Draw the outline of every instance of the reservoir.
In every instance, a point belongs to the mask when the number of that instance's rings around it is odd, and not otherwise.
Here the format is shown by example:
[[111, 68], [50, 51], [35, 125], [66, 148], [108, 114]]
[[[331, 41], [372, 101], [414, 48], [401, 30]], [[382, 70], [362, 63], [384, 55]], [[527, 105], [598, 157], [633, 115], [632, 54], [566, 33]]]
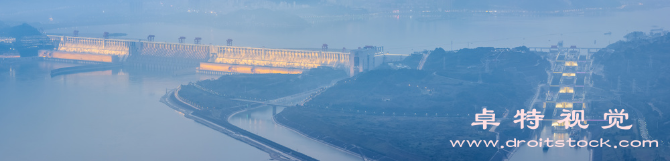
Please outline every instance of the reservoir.
[[176, 160], [269, 160], [268, 154], [186, 118], [159, 101], [164, 94], [167, 88], [175, 88], [179, 85], [198, 80], [214, 78], [217, 76], [199, 75], [176, 76], [158, 71], [102, 71], [50, 77], [49, 70], [76, 65], [53, 62], [34, 61], [17, 64], [0, 64], [0, 128], [0, 160]]
[[[268, 154], [184, 117], [159, 101], [166, 91], [191, 82], [219, 77], [210, 75], [174, 75], [168, 72], [124, 69], [63, 75], [51, 77], [49, 71], [54, 69], [79, 65], [54, 62], [31, 61], [14, 64], [0, 64], [0, 160], [259, 160], [269, 160]], [[179, 36], [203, 37], [203, 44], [223, 45], [228, 38], [235, 39], [235, 46], [282, 48], [317, 48], [326, 42], [333, 48], [352, 48], [368, 45], [385, 46], [385, 50], [393, 54], [408, 54], [414, 51], [431, 50], [440, 46], [447, 50], [482, 46], [505, 47], [527, 46], [534, 47], [548, 47], [562, 40], [568, 45], [576, 45], [580, 47], [602, 47], [621, 39], [626, 34], [633, 31], [648, 31], [653, 28], [670, 27], [670, 21], [640, 17], [670, 17], [670, 10], [666, 9], [612, 13], [594, 16], [540, 17], [490, 17], [437, 21], [416, 21], [409, 19], [374, 19], [363, 22], [350, 22], [327, 26], [313, 26], [300, 31], [284, 32], [256, 31], [239, 31], [201, 26], [191, 26], [183, 24], [158, 24], [152, 23], [82, 26], [44, 30], [50, 34], [69, 34], [76, 28], [84, 34], [97, 34], [101, 36], [103, 32], [128, 33], [127, 39], [143, 38], [151, 34], [156, 34], [156, 41], [176, 42]], [[321, 160], [361, 160], [354, 156], [305, 137], [273, 122], [271, 107], [261, 107], [234, 115], [229, 121], [235, 125], [293, 149]], [[589, 159], [589, 151], [585, 148], [555, 148], [543, 153], [542, 148], [530, 148], [520, 147], [510, 160], [550, 160], [555, 159], [580, 161]], [[567, 139], [567, 136], [556, 136], [550, 130], [542, 129], [541, 138]], [[610, 31], [612, 35], [603, 35]]]

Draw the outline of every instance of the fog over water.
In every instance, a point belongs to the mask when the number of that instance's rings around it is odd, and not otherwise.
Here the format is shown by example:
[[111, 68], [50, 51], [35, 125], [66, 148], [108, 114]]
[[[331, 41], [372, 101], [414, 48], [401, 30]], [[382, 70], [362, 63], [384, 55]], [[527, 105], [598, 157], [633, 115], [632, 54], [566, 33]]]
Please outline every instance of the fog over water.
[[[191, 82], [220, 77], [216, 75], [174, 75], [173, 73], [149, 70], [112, 70], [63, 75], [51, 77], [50, 70], [81, 65], [55, 62], [35, 61], [11, 64], [0, 64], [0, 160], [269, 160], [268, 154], [262, 151], [187, 118], [159, 101], [166, 91]], [[480, 47], [510, 48], [519, 46], [538, 47], [549, 47], [563, 41], [566, 46], [574, 45], [585, 48], [602, 48], [619, 40], [632, 31], [642, 31], [647, 32], [651, 29], [670, 28], [670, 8], [653, 9], [566, 16], [474, 16], [463, 18], [432, 20], [420, 20], [410, 16], [390, 17], [375, 17], [370, 19], [332, 23], [316, 23], [300, 29], [234, 29], [189, 23], [165, 22], [107, 24], [103, 25], [62, 25], [66, 27], [44, 29], [45, 34], [70, 36], [77, 29], [80, 37], [102, 37], [103, 32], [128, 34], [117, 38], [145, 41], [148, 35], [156, 35], [155, 41], [177, 43], [179, 36], [186, 36], [186, 43], [193, 43], [193, 38], [202, 37], [202, 44], [225, 45], [227, 39], [234, 39], [233, 46], [279, 48], [321, 48], [322, 44], [328, 44], [330, 49], [354, 49], [368, 45], [384, 46], [384, 51], [393, 54], [409, 54], [417, 51], [432, 50], [439, 47], [449, 50]], [[268, 106], [240, 113], [231, 117], [231, 123], [251, 132], [320, 160], [355, 160], [359, 158], [312, 140], [272, 122], [272, 107]], [[560, 155], [562, 160], [589, 160], [590, 154], [586, 148], [557, 148], [545, 153], [541, 148], [521, 147], [515, 152], [511, 160], [544, 159], [553, 159]], [[569, 136], [552, 134], [548, 128], [539, 132], [541, 137], [563, 139]], [[0, 18], [25, 13], [17, 11], [11, 14], [0, 14]]]
[[[421, 21], [408, 18], [376, 18], [365, 21], [347, 22], [323, 25], [319, 24], [300, 30], [234, 30], [187, 24], [146, 23], [92, 26], [83, 26], [44, 30], [48, 33], [70, 35], [74, 29], [79, 30], [81, 36], [101, 37], [103, 32], [118, 33], [127, 33], [128, 35], [121, 38], [136, 39], [146, 39], [146, 35], [156, 35], [155, 41], [176, 43], [180, 36], [187, 36], [187, 43], [192, 43], [193, 37], [203, 37], [202, 44], [225, 45], [228, 38], [234, 39], [233, 45], [240, 46], [278, 48], [320, 48], [322, 44], [327, 43], [330, 49], [340, 49], [344, 47], [351, 49], [367, 45], [384, 46], [385, 51], [394, 54], [409, 54], [413, 51], [431, 50], [437, 47], [442, 47], [448, 50], [453, 49], [481, 47], [515, 47], [524, 45], [531, 47], [547, 47], [554, 45], [563, 40], [566, 45], [576, 45], [580, 47], [588, 47], [601, 48], [622, 39], [625, 34], [634, 31], [648, 31], [654, 28], [661, 28], [670, 26], [670, 21], [665, 21], [660, 18], [670, 16], [670, 9], [665, 8], [624, 12], [613, 12], [600, 15], [572, 16], [545, 16], [539, 17], [485, 16], [462, 19]], [[609, 31], [612, 35], [605, 35]]]
[[213, 78], [213, 76], [189, 75], [175, 77], [169, 74], [156, 74], [156, 72], [121, 72], [114, 74], [111, 70], [107, 71], [49, 77], [49, 70], [75, 65], [50, 62], [37, 62], [12, 67], [8, 70], [0, 70], [0, 97], [2, 102], [0, 116], [0, 160], [265, 160], [270, 158], [266, 153], [231, 138], [182, 116], [159, 101], [160, 97], [164, 95], [166, 88], [173, 88], [191, 81]]

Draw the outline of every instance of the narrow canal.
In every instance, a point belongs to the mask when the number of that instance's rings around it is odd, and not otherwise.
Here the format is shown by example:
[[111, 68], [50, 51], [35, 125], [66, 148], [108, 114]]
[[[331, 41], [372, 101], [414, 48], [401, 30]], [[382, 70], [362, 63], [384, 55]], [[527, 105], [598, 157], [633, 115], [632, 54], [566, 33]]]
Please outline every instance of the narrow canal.
[[[231, 117], [229, 120], [232, 124], [263, 137], [310, 156], [323, 161], [336, 161], [359, 160], [363, 160], [356, 156], [349, 154], [327, 145], [311, 139], [283, 126], [278, 124], [273, 121], [273, 111], [272, 106], [263, 106], [254, 109], [239, 113]], [[277, 107], [277, 113], [281, 112], [286, 107]]]

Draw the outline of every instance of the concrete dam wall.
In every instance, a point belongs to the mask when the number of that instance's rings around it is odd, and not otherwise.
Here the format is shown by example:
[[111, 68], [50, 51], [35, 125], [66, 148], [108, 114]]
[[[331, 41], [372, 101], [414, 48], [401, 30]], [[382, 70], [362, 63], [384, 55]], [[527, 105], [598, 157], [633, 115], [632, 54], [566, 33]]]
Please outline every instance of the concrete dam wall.
[[207, 64], [206, 69], [224, 72], [243, 71], [239, 68], [250, 68], [250, 73], [290, 73], [323, 66], [345, 69], [350, 65], [349, 53], [341, 52], [301, 50], [260, 48], [195, 44], [175, 43], [157, 42], [134, 40], [112, 39], [77, 37], [59, 36], [48, 36], [56, 45], [52, 51], [41, 51], [39, 57], [88, 61], [106, 60], [102, 62], [125, 63], [136, 66], [168, 66], [199, 67], [203, 64]]

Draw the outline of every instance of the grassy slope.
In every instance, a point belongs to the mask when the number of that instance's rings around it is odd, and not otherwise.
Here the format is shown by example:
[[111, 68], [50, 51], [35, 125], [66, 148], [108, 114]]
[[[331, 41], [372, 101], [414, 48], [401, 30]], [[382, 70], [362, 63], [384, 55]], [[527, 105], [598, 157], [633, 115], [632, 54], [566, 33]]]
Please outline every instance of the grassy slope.
[[[621, 103], [617, 100], [594, 102], [594, 108], [604, 113], [609, 109], [625, 109], [632, 119], [638, 116], [632, 108], [637, 109], [645, 118], [650, 136], [655, 140], [662, 141], [666, 143], [670, 142], [670, 102], [666, 99], [670, 97], [670, 85], [666, 82], [670, 82], [670, 65], [666, 63], [670, 61], [670, 35], [661, 37], [628, 41], [621, 41], [608, 46], [614, 52], [602, 51], [595, 55], [595, 64], [604, 65], [603, 71], [593, 77], [595, 87], [611, 93], [621, 95]], [[635, 148], [603, 149], [603, 160], [628, 160], [632, 159], [643, 160], [651, 160], [664, 158], [670, 159], [667, 146], [660, 148]], [[624, 139], [629, 140], [642, 139], [637, 130], [639, 124], [634, 124], [632, 130], [624, 130], [612, 129], [602, 130], [604, 138], [613, 140], [613, 142]], [[651, 107], [649, 103], [653, 104], [663, 115]], [[634, 123], [629, 119], [623, 125]], [[620, 90], [616, 91], [618, 86]]]
[[[448, 140], [465, 139], [495, 139], [495, 134], [483, 131], [478, 127], [469, 126], [475, 116], [466, 116], [481, 112], [481, 106], [486, 106], [500, 114], [507, 108], [511, 110], [522, 107], [524, 102], [531, 97], [536, 83], [546, 78], [545, 70], [549, 65], [542, 57], [530, 52], [494, 52], [492, 48], [465, 49], [455, 53], [448, 53], [438, 49], [432, 53], [422, 71], [412, 70], [380, 70], [368, 72], [340, 82], [309, 102], [304, 107], [288, 108], [278, 116], [288, 119], [280, 121], [292, 125], [313, 136], [317, 136], [345, 144], [354, 144], [398, 160], [488, 160], [497, 149], [493, 148], [452, 148]], [[414, 114], [437, 113], [442, 116], [448, 114], [452, 117], [390, 117], [391, 112]], [[502, 128], [508, 134], [517, 135], [523, 132], [512, 128], [513, 124], [507, 124]], [[499, 60], [489, 64], [490, 72], [485, 73], [485, 67], [481, 62], [489, 59]], [[379, 116], [382, 111], [386, 116]]]

